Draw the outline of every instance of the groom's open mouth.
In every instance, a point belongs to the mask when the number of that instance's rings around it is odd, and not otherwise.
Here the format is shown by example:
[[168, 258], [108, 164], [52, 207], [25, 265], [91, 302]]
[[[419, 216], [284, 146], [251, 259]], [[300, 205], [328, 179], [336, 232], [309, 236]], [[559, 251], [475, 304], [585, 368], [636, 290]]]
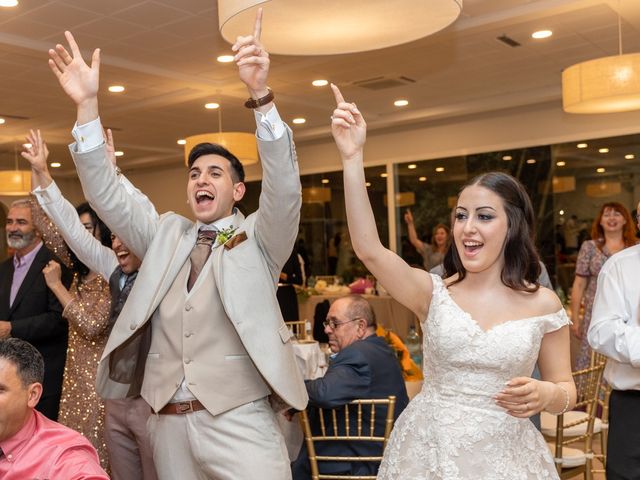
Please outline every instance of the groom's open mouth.
[[198, 190], [195, 194], [195, 200], [197, 205], [207, 205], [211, 203], [215, 200], [215, 195], [208, 191], [204, 190]]

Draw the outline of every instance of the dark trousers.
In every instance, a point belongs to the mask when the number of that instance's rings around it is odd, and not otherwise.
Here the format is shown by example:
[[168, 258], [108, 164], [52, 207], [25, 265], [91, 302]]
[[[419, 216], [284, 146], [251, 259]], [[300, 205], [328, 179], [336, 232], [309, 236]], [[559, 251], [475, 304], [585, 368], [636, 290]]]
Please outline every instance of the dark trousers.
[[640, 391], [631, 390], [627, 391], [614, 390], [610, 396], [609, 426], [606, 473], [607, 480], [640, 480]]

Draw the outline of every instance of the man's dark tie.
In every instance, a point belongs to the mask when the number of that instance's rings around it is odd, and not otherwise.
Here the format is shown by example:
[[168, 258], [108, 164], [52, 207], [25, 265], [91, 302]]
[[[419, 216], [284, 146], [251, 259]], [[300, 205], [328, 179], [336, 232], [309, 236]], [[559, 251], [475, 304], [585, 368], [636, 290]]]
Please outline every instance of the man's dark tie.
[[[119, 316], [135, 282], [138, 272], [134, 272], [128, 275], [124, 274], [119, 266], [114, 271], [110, 279], [110, 287], [112, 294], [112, 302], [110, 315], [111, 317], [111, 325], [113, 325]], [[124, 286], [120, 290], [119, 283], [122, 275], [126, 275]]]
[[199, 229], [196, 243], [190, 255], [191, 269], [187, 285], [187, 289], [189, 292], [195, 283], [211, 252], [211, 247], [215, 241], [217, 234], [217, 230], [207, 230]]

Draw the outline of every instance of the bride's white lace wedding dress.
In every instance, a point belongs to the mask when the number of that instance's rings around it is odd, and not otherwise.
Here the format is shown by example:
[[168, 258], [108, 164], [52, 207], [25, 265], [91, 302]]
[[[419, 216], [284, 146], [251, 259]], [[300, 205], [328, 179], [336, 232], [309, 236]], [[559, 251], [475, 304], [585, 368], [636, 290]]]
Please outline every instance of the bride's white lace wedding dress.
[[509, 321], [484, 331], [474, 319], [454, 302], [439, 276], [433, 274], [434, 291], [427, 319], [423, 322], [424, 342], [424, 388], [410, 403], [396, 422], [377, 479], [398, 480], [436, 479], [441, 480], [491, 480], [558, 479], [553, 458], [542, 436], [529, 420], [512, 417], [491, 398], [504, 388], [506, 382], [514, 377], [531, 375], [537, 360], [543, 334], [556, 330], [570, 323], [563, 309], [554, 314]]

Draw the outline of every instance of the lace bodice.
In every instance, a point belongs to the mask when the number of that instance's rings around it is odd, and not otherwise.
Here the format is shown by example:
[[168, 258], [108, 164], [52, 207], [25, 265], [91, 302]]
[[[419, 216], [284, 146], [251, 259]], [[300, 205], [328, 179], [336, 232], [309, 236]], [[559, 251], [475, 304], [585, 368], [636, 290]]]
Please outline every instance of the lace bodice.
[[542, 437], [529, 420], [512, 417], [494, 403], [493, 396], [504, 388], [505, 382], [516, 376], [532, 376], [543, 335], [570, 323], [563, 309], [553, 314], [508, 321], [484, 331], [474, 319], [454, 302], [440, 277], [432, 274], [434, 290], [427, 318], [422, 321], [424, 358], [424, 387], [403, 413], [394, 429], [379, 476], [383, 479], [505, 479], [513, 480], [524, 479], [557, 478], [552, 457]]

